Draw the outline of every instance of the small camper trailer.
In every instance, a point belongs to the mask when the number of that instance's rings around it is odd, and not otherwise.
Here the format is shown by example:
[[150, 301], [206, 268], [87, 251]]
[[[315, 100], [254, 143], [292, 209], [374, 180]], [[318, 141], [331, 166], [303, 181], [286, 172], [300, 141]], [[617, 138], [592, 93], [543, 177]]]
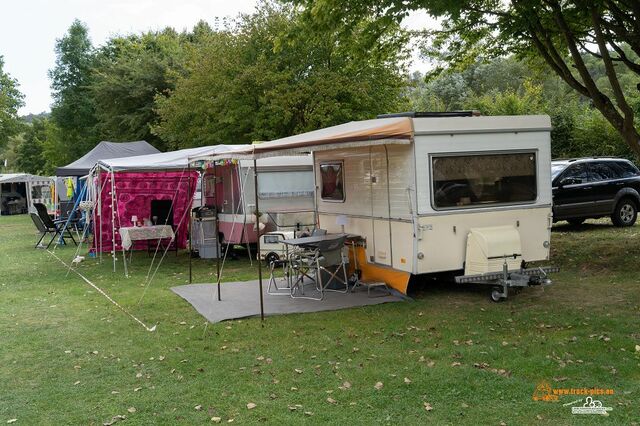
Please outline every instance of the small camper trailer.
[[52, 181], [49, 177], [38, 176], [22, 173], [15, 173], [13, 174], [0, 174], [0, 214], [4, 215], [19, 214], [27, 213], [33, 206], [33, 203], [43, 203], [49, 208], [53, 208], [51, 191], [52, 185]]
[[255, 158], [296, 153], [312, 153], [316, 187], [315, 203], [319, 226], [331, 232], [344, 232], [361, 236], [362, 244], [355, 260], [365, 278], [384, 281], [401, 292], [406, 293], [410, 275], [454, 273], [460, 282], [479, 282], [493, 274], [508, 280], [512, 271], [519, 271], [523, 276], [536, 275], [525, 283], [547, 281], [543, 273], [524, 269], [526, 263], [548, 259], [552, 222], [550, 168], [550, 120], [548, 116], [477, 116], [473, 114], [422, 116], [415, 113], [349, 123], [256, 145], [247, 152]]
[[[313, 165], [311, 156], [286, 156], [262, 159], [257, 162], [258, 174], [258, 191], [260, 215], [260, 234], [271, 231], [294, 231], [314, 227], [314, 188]], [[203, 180], [205, 205], [213, 206], [217, 209], [220, 240], [223, 244], [244, 244], [256, 242], [258, 233], [256, 229], [253, 161], [241, 160], [239, 161], [224, 161], [214, 167], [207, 167]]]

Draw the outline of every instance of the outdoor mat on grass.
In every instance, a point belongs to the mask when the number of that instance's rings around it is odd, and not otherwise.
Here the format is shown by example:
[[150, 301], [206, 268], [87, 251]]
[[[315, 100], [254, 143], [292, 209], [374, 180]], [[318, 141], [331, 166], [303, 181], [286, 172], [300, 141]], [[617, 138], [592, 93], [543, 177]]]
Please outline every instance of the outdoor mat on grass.
[[[197, 284], [185, 285], [171, 288], [172, 291], [187, 301], [202, 315], [212, 323], [228, 320], [260, 315], [258, 280], [246, 282], [230, 282], [221, 284], [221, 301], [217, 300], [216, 284]], [[288, 296], [277, 296], [266, 294], [268, 282], [266, 279], [263, 283], [264, 305], [265, 315], [276, 315], [280, 314], [314, 312], [335, 310], [407, 300], [404, 296], [392, 290], [393, 294], [376, 297], [368, 297], [366, 289], [357, 288], [355, 292], [346, 293], [326, 292], [324, 300], [320, 301], [304, 299], [293, 299]], [[372, 289], [371, 296], [377, 296], [384, 293]], [[309, 295], [318, 295], [310, 289], [304, 291]]]

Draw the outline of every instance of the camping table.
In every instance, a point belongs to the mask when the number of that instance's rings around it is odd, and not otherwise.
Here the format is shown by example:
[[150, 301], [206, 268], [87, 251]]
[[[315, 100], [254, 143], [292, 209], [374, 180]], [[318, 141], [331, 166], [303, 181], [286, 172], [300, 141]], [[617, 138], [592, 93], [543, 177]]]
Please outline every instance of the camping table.
[[[348, 240], [358, 238], [356, 235], [343, 233], [339, 233], [335, 234], [329, 234], [289, 239], [282, 240], [286, 247], [286, 256], [289, 260], [289, 247], [297, 247], [303, 249], [315, 249], [321, 241], [330, 241], [346, 237]], [[298, 283], [302, 283], [305, 273], [293, 284], [289, 283], [290, 288], [293, 293], [294, 288]], [[289, 272], [286, 276], [290, 277], [293, 275]], [[289, 261], [289, 268], [291, 266]]]
[[122, 245], [125, 250], [129, 250], [132, 246], [134, 241], [149, 240], [155, 240], [175, 237], [174, 231], [170, 225], [155, 225], [153, 226], [129, 227], [121, 227], [119, 231], [122, 239]]

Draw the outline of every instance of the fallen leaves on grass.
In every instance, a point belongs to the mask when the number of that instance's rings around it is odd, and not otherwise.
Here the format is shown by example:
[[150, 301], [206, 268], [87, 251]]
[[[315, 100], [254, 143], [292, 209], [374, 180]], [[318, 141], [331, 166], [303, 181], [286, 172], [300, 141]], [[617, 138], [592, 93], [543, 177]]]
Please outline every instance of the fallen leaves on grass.
[[222, 417], [213, 417], [212, 416], [211, 421], [215, 423], [220, 423], [222, 419], [220, 418]]
[[13, 418], [13, 419], [6, 420], [8, 421], [5, 423], [9, 424], [14, 423], [17, 421], [17, 418]]
[[138, 410], [134, 407], [130, 407], [126, 410], [130, 413], [134, 413]]
[[331, 404], [337, 404], [337, 401], [334, 399], [330, 397], [327, 398], [327, 402], [329, 402]]
[[404, 383], [406, 384], [410, 384], [413, 382], [407, 377], [404, 378]]
[[490, 364], [484, 362], [482, 363], [473, 363], [474, 367], [480, 369], [492, 372], [493, 373], [500, 375], [504, 377], [510, 377], [512, 372], [504, 369], [490, 368]]
[[426, 411], [432, 411], [433, 409], [432, 405], [431, 404], [427, 402], [423, 402], [423, 406]]
[[346, 381], [338, 388], [341, 390], [346, 390], [351, 388], [351, 383], [347, 381]]
[[250, 402], [246, 404], [247, 409], [251, 410], [257, 407], [256, 403]]
[[116, 415], [112, 417], [110, 421], [106, 422], [103, 423], [103, 426], [110, 426], [122, 420], [126, 420], [126, 416], [122, 415]]
[[374, 386], [375, 389], [378, 390], [382, 389], [384, 385], [383, 384], [382, 382], [377, 382]]
[[298, 374], [302, 374], [303, 372], [303, 370], [301, 369], [296, 368], [294, 371]]
[[197, 411], [201, 411], [202, 409], [202, 405], [197, 405], [193, 408]]

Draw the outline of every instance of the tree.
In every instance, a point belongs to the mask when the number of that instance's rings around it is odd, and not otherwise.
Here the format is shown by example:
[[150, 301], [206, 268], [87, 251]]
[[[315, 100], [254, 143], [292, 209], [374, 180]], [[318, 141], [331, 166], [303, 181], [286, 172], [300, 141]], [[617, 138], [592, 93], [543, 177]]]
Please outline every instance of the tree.
[[170, 29], [125, 37], [118, 37], [110, 39], [105, 46], [98, 49], [90, 88], [95, 107], [97, 120], [96, 131], [101, 137], [110, 140], [146, 140], [163, 151], [165, 144], [163, 140], [151, 132], [152, 125], [157, 124], [158, 118], [154, 109], [156, 96], [163, 96], [175, 87], [175, 79], [184, 73], [184, 64], [188, 44], [195, 43], [212, 31], [205, 23], [199, 23], [192, 34], [179, 34]]
[[18, 109], [24, 105], [23, 99], [24, 95], [19, 91], [17, 81], [3, 70], [4, 64], [3, 56], [0, 56], [0, 148], [5, 147], [10, 137], [18, 133], [21, 129], [22, 124], [18, 116]]
[[[632, 0], [594, 0], [587, 2], [576, 0], [547, 0], [539, 1], [517, 0], [506, 2], [491, 0], [452, 1], [448, 0], [420, 0], [409, 2], [402, 0], [351, 0], [346, 8], [339, 0], [293, 0], [305, 6], [306, 19], [327, 27], [335, 26], [335, 22], [359, 22], [366, 16], [379, 26], [399, 22], [412, 11], [423, 10], [442, 21], [441, 30], [424, 31], [429, 41], [427, 53], [438, 59], [440, 67], [454, 67], [465, 66], [476, 61], [478, 57], [499, 57], [509, 53], [539, 58], [568, 85], [583, 97], [588, 98], [636, 154], [640, 156], [640, 136], [636, 120], [638, 100], [636, 92], [625, 91], [619, 77], [620, 70], [626, 68], [636, 76], [640, 76], [640, 27], [637, 18], [640, 13], [640, 3]], [[591, 75], [585, 56], [600, 63], [605, 74], [606, 86]]]
[[189, 62], [189, 74], [179, 79], [169, 97], [157, 96], [157, 110], [162, 120], [153, 130], [174, 146], [194, 146], [219, 143], [249, 143], [256, 140], [269, 140], [353, 120], [375, 117], [378, 113], [396, 110], [401, 100], [404, 87], [402, 62], [406, 38], [397, 26], [388, 28], [372, 48], [365, 40], [367, 34], [357, 31], [348, 39], [340, 39], [337, 31], [314, 32], [304, 25], [298, 12], [269, 3], [262, 3], [254, 15], [244, 15], [234, 26], [211, 34], [203, 47], [195, 49]]
[[21, 171], [37, 175], [43, 173], [45, 169], [45, 162], [43, 156], [43, 143], [47, 137], [46, 131], [47, 119], [34, 118], [31, 124], [27, 126], [23, 136], [22, 141], [18, 144], [16, 152], [17, 156], [16, 163], [17, 168]]
[[60, 138], [57, 142], [49, 141], [58, 145], [52, 149], [58, 149], [66, 153], [65, 157], [71, 161], [83, 155], [94, 146], [97, 141], [93, 131], [96, 122], [94, 112], [94, 107], [90, 93], [91, 73], [94, 57], [94, 50], [88, 35], [88, 29], [84, 24], [77, 20], [72, 23], [66, 35], [57, 40], [55, 45], [56, 61], [55, 67], [49, 72], [54, 101], [51, 112], [51, 119], [60, 130]]

